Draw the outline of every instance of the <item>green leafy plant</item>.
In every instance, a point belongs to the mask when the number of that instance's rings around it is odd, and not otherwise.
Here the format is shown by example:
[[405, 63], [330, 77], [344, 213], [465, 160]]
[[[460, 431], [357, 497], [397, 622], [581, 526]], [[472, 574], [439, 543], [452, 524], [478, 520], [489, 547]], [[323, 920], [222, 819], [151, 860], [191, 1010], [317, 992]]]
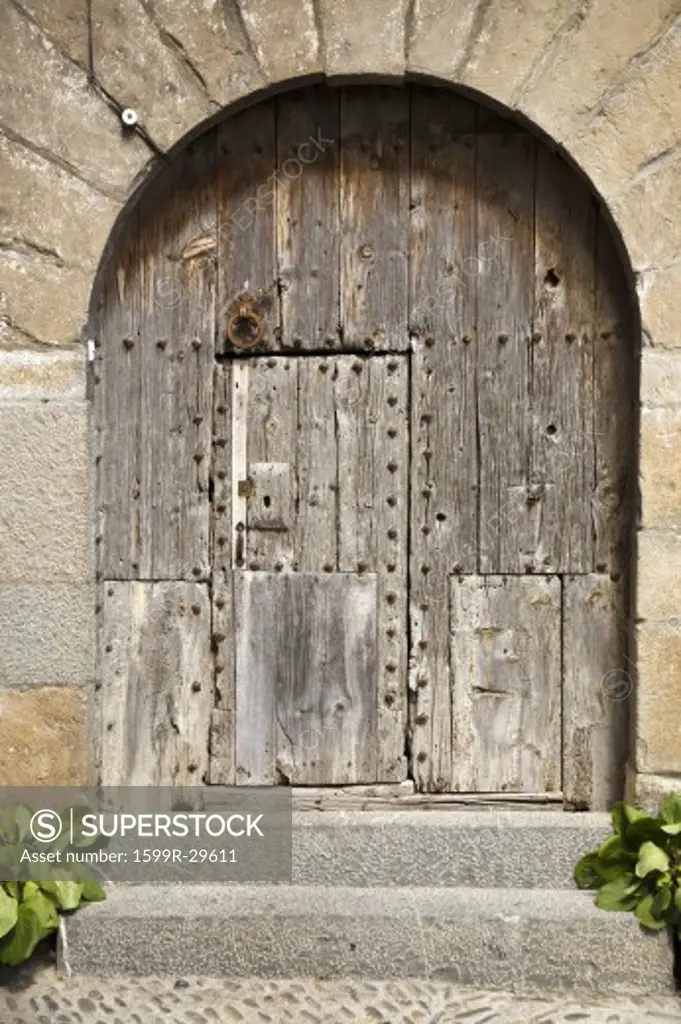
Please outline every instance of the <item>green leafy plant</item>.
[[645, 928], [658, 931], [670, 926], [681, 939], [681, 794], [673, 793], [664, 798], [657, 817], [648, 816], [644, 811], [623, 803], [616, 804], [611, 813], [613, 833], [598, 849], [583, 856], [576, 866], [574, 876], [579, 888], [597, 890], [596, 905], [606, 911], [631, 911]]
[[[37, 848], [32, 839], [29, 829], [32, 813], [27, 807], [15, 807], [6, 811], [0, 820], [0, 874], [13, 875], [15, 880], [0, 881], [0, 965], [17, 966], [30, 957], [39, 943], [58, 928], [60, 915], [75, 911], [84, 902], [100, 901], [106, 898], [105, 889], [80, 865], [76, 866], [80, 878], [69, 877], [72, 871], [40, 865], [41, 880], [21, 880], [21, 857], [24, 851], [34, 852]], [[63, 853], [68, 848], [68, 832], [50, 848]], [[69, 814], [68, 810], [61, 815], [65, 821]], [[77, 808], [77, 813], [83, 813], [83, 808]]]

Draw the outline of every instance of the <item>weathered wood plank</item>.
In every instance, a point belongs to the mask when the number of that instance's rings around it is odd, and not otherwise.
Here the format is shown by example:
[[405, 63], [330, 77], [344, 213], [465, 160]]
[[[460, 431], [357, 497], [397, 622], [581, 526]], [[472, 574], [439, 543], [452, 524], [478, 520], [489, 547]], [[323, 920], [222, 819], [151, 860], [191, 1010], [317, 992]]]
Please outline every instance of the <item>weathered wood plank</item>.
[[374, 782], [376, 767], [376, 578], [372, 575], [297, 573], [239, 573], [239, 594], [237, 602], [237, 783], [260, 784], [286, 780], [299, 784]]
[[556, 810], [563, 802], [563, 793], [522, 794], [518, 793], [470, 794], [458, 793], [415, 793], [410, 779], [402, 783], [368, 786], [355, 786], [340, 788], [292, 787], [292, 804], [294, 812], [309, 811], [329, 812], [391, 809], [417, 813], [454, 808], [459, 812], [467, 810], [478, 811], [485, 809], [507, 809], [520, 806], [525, 811]]
[[405, 779], [407, 767], [404, 751], [407, 716], [407, 580], [409, 440], [408, 435], [408, 362], [403, 356], [363, 358], [344, 357], [334, 360], [336, 370], [334, 390], [338, 460], [338, 566], [341, 572], [376, 572], [377, 580], [378, 675], [377, 680], [378, 750], [377, 778], [384, 781]]
[[431, 90], [413, 88], [411, 112], [411, 183], [409, 319], [413, 350], [411, 382], [411, 626], [413, 646], [410, 681], [414, 697], [410, 727], [414, 754], [413, 772], [420, 788], [432, 791], [449, 787], [451, 768], [451, 700], [449, 670], [448, 574], [454, 571], [474, 572], [477, 567], [477, 495], [478, 473], [476, 425], [475, 336], [476, 297], [475, 280], [478, 270], [475, 195], [475, 106], [450, 94], [434, 95]]
[[218, 193], [218, 324], [217, 347], [219, 352], [241, 352], [276, 347], [280, 326], [280, 307], [277, 284], [275, 206], [276, 183], [275, 108], [273, 100], [249, 108], [224, 122], [217, 130], [219, 176]]
[[530, 389], [532, 410], [531, 473], [531, 513], [524, 523], [532, 529], [523, 542], [523, 553], [537, 572], [589, 572], [593, 570], [593, 531], [590, 511], [594, 489], [593, 388], [593, 354], [596, 220], [594, 202], [589, 190], [560, 155], [540, 147], [537, 156], [536, 213], [535, 245], [536, 249], [534, 339], [531, 346]]
[[598, 572], [627, 573], [631, 564], [636, 494], [635, 451], [634, 439], [637, 435], [637, 403], [638, 388], [636, 316], [619, 254], [615, 247], [611, 231], [601, 212], [597, 227], [596, 324], [594, 342], [594, 421], [596, 480], [593, 513], [595, 537], [595, 567]]
[[339, 156], [339, 117], [340, 95], [320, 84], [277, 99], [277, 236], [278, 268], [282, 300], [281, 347], [299, 350], [337, 347], [339, 343], [340, 309]]
[[313, 572], [338, 570], [338, 453], [335, 426], [334, 383], [334, 359], [312, 358], [298, 360], [298, 395], [297, 399], [298, 433], [295, 449], [296, 471], [298, 482], [298, 503], [294, 542], [296, 570]]
[[407, 323], [407, 265], [409, 202], [408, 176], [408, 94], [403, 88], [345, 88], [341, 98], [341, 170], [340, 195], [341, 239], [341, 322], [343, 342], [346, 347], [385, 350], [407, 350], [409, 346]]
[[103, 594], [100, 708], [101, 736], [101, 782], [105, 785], [201, 785], [208, 768], [208, 739], [214, 695], [211, 647], [211, 619], [208, 587], [204, 584], [180, 582], [159, 583], [106, 581]]
[[503, 242], [503, 258], [496, 260], [480, 260], [475, 283], [477, 302], [479, 472], [480, 476], [479, 513], [480, 572], [527, 572], [531, 560], [525, 557], [523, 538], [527, 535], [530, 431], [529, 369], [533, 300], [534, 260], [534, 192], [535, 142], [529, 134], [482, 134], [478, 139], [477, 181], [478, 245], [486, 248]]
[[628, 748], [628, 721], [633, 692], [631, 669], [626, 657], [627, 646], [625, 589], [621, 582], [613, 582], [608, 576], [592, 575], [567, 576], [564, 581], [563, 642], [564, 675], [563, 692], [563, 782], [566, 801], [580, 809], [605, 810], [622, 797], [624, 790], [624, 774]]
[[518, 577], [453, 577], [451, 584], [451, 663], [453, 694], [453, 756], [452, 787], [454, 791], [551, 792], [560, 788], [561, 766], [561, 581], [556, 577], [532, 576]]
[[215, 301], [215, 234], [204, 234], [205, 219], [215, 221], [214, 152], [209, 142], [189, 148], [179, 159], [176, 173], [158, 194], [141, 219], [131, 255], [134, 273], [122, 266], [118, 274], [119, 302], [128, 308], [129, 333], [121, 338], [112, 324], [103, 326], [101, 342], [108, 396], [119, 416], [108, 412], [102, 437], [100, 465], [103, 509], [102, 572], [105, 578], [178, 579], [206, 579], [209, 573], [209, 477]]
[[240, 408], [242, 392], [246, 401], [247, 389], [243, 362], [229, 365], [216, 364], [214, 375], [213, 447], [212, 452], [213, 509], [211, 550], [213, 563], [212, 596], [212, 629], [214, 649], [215, 707], [211, 719], [209, 781], [214, 784], [231, 785], [235, 780], [234, 714], [235, 710], [235, 672], [233, 604], [233, 577], [234, 539], [241, 510], [235, 499], [235, 489], [231, 486], [234, 475], [234, 453], [239, 461], [239, 432], [234, 430], [235, 410]]
[[[286, 357], [265, 357], [248, 361], [249, 371], [246, 436], [246, 464], [243, 479], [247, 480], [248, 496], [245, 500], [246, 522], [245, 545], [245, 567], [255, 570], [276, 571], [292, 568], [296, 559], [296, 533], [295, 510], [297, 499], [295, 451], [299, 441], [298, 406], [298, 377], [300, 360]], [[232, 485], [238, 491], [238, 480]]]

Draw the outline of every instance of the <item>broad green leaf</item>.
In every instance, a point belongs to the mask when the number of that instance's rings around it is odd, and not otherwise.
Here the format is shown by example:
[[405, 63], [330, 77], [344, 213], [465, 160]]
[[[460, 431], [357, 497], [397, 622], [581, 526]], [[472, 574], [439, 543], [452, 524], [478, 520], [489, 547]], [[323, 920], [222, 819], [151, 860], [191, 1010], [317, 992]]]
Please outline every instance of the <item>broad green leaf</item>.
[[[0, 962], [9, 966], [17, 966], [30, 956], [39, 942], [57, 926], [58, 918], [56, 909], [50, 900], [40, 892], [31, 890], [29, 898], [19, 906], [17, 921], [13, 930], [0, 941]], [[34, 883], [27, 883], [28, 887]]]
[[43, 892], [47, 893], [61, 910], [68, 911], [76, 909], [80, 904], [83, 887], [79, 882], [71, 881], [44, 881], [40, 883], [40, 887]]
[[653, 915], [660, 918], [670, 907], [672, 900], [672, 889], [671, 884], [668, 884], [655, 893], [653, 898], [652, 909]]
[[574, 878], [580, 889], [597, 889], [604, 881], [601, 868], [601, 860], [598, 852], [592, 852], [583, 856], [577, 864], [574, 870]]
[[16, 898], [8, 894], [4, 889], [0, 887], [0, 938], [6, 935], [15, 926], [18, 916], [18, 902]]
[[659, 871], [666, 872], [670, 866], [669, 858], [666, 853], [652, 842], [644, 842], [639, 852], [639, 857], [636, 869], [636, 875], [640, 878], [644, 878], [653, 871]]
[[630, 883], [628, 879], [623, 878], [605, 884], [599, 890], [596, 903], [599, 908], [611, 911], [621, 911], [632, 910], [636, 906], [638, 885], [634, 883]]
[[654, 897], [648, 893], [640, 901], [637, 905], [635, 911], [635, 916], [644, 927], [654, 930], [660, 930], [666, 926], [666, 922], [655, 917], [653, 913], [653, 907]]
[[625, 850], [622, 837], [618, 834], [609, 837], [603, 842], [598, 851], [599, 856], [604, 860], [620, 856]]
[[91, 902], [101, 901], [106, 899], [106, 892], [100, 884], [93, 880], [89, 880], [82, 883], [82, 899]]
[[1, 883], [1, 887], [4, 888], [7, 893], [18, 901], [20, 895], [19, 888], [19, 884], [14, 881], [9, 881]]
[[667, 824], [681, 824], [681, 793], [670, 793], [663, 799], [660, 810], [660, 816]]
[[621, 877], [626, 876], [634, 880], [637, 855], [633, 854], [624, 854], [601, 862], [600, 872], [602, 877], [603, 882], [613, 881]]
[[674, 894], [674, 905], [677, 911], [681, 912], [681, 887], [676, 887]]
[[661, 826], [663, 832], [669, 835], [677, 835], [681, 834], [681, 822], [677, 822], [675, 823]]
[[624, 804], [624, 810], [625, 816], [628, 824], [632, 824], [648, 817], [647, 813], [641, 809], [630, 805]]
[[629, 851], [634, 851], [638, 852], [639, 847], [646, 842], [652, 842], [658, 845], [664, 845], [666, 837], [661, 828], [662, 823], [660, 819], [654, 819], [646, 816], [639, 819], [628, 826], [624, 839], [624, 844]]

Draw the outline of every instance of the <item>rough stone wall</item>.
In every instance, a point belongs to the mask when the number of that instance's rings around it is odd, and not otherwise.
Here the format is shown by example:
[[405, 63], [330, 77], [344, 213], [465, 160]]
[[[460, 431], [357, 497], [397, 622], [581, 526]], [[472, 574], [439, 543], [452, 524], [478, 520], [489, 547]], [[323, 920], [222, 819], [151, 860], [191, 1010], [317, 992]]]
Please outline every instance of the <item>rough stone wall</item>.
[[[560, 143], [589, 177], [612, 211], [635, 271], [643, 321], [641, 470], [642, 516], [639, 538], [638, 676], [631, 670], [638, 725], [631, 785], [648, 801], [681, 775], [681, 212], [681, 0], [316, 0], [51, 0], [4, 0], [0, 12], [4, 56], [0, 73], [0, 443], [0, 750], [11, 740], [17, 755], [0, 759], [0, 783], [40, 781], [46, 769], [52, 782], [78, 781], [87, 772], [87, 693], [93, 678], [91, 633], [94, 614], [88, 502], [87, 407], [81, 333], [98, 262], [115, 220], [138, 184], [177, 142], [226, 107], [265, 87], [305, 76], [425, 76], [477, 90], [523, 116]], [[123, 132], [119, 114], [125, 106], [139, 112], [135, 130]]]

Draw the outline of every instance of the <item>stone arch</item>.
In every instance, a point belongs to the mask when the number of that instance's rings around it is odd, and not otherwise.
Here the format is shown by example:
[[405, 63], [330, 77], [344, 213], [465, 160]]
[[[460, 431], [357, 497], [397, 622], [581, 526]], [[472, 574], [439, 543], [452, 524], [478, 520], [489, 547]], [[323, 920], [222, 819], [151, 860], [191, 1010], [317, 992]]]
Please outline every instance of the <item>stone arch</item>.
[[[79, 0], [49, 7], [27, 0], [2, 8], [3, 34], [8, 40], [4, 150], [10, 215], [0, 340], [7, 353], [8, 396], [62, 402], [80, 437], [84, 434], [83, 367], [77, 349], [96, 266], [119, 213], [155, 161], [162, 161], [175, 144], [219, 111], [284, 82], [321, 76], [427, 77], [478, 91], [525, 117], [562, 146], [589, 178], [613, 215], [634, 272], [642, 318], [642, 529], [639, 535], [638, 587], [639, 657], [637, 748], [634, 763], [642, 796], [672, 785], [679, 762], [681, 711], [674, 682], [681, 659], [681, 641], [670, 625], [678, 608], [671, 580], [680, 556], [675, 534], [681, 525], [673, 455], [681, 430], [675, 406], [681, 393], [678, 328], [681, 312], [680, 221], [670, 216], [679, 181], [678, 115], [681, 27], [677, 0], [631, 6], [622, 0], [602, 0], [589, 6], [557, 0], [530, 0], [511, 10], [504, 0], [380, 0], [368, 6], [357, 0], [234, 0], [197, 13], [193, 2], [149, 4], [92, 2], [89, 15]], [[37, 567], [10, 566], [7, 579], [42, 586], [65, 580], [79, 587], [87, 577], [85, 477], [78, 498], [53, 511], [63, 525], [56, 535], [29, 518], [15, 527], [20, 549], [56, 544], [74, 567], [41, 574]], [[40, 449], [40, 418], [32, 418], [26, 460], [16, 470], [18, 480], [31, 475], [33, 443]], [[64, 682], [84, 684], [91, 677], [86, 655], [62, 674]], [[121, 134], [120, 111], [133, 106], [141, 116], [135, 132]], [[82, 608], [65, 644], [86, 648]], [[35, 642], [16, 625], [18, 650]], [[12, 669], [7, 684], [21, 687], [25, 677]], [[83, 442], [71, 471], [82, 474]], [[70, 555], [74, 535], [82, 539], [77, 558]]]

